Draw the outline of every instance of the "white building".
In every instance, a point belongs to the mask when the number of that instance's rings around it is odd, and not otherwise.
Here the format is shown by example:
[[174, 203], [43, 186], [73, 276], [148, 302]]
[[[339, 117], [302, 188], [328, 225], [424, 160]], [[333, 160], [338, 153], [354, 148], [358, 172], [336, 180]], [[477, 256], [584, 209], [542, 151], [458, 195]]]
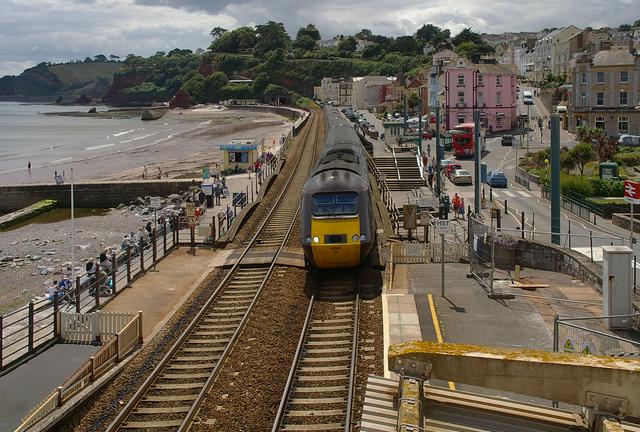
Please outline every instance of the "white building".
[[383, 88], [394, 83], [396, 77], [376, 76], [366, 76], [362, 77], [353, 77], [352, 106], [356, 109], [370, 109], [384, 103], [384, 92]]
[[352, 94], [353, 82], [351, 78], [332, 78], [326, 77], [321, 80], [321, 85], [314, 88], [314, 98], [327, 102], [330, 101], [337, 105], [348, 106], [352, 106]]

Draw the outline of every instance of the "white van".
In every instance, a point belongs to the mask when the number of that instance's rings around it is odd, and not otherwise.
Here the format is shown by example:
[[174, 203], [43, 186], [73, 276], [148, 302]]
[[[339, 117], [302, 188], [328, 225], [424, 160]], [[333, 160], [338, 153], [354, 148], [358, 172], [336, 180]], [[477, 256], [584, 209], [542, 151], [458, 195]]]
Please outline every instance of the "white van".
[[531, 91], [528, 91], [526, 90], [522, 92], [523, 94], [523, 103], [526, 105], [533, 105], [533, 96]]
[[636, 147], [640, 146], [640, 136], [631, 135], [625, 134], [624, 134], [619, 137], [618, 143], [620, 146], [631, 147]]

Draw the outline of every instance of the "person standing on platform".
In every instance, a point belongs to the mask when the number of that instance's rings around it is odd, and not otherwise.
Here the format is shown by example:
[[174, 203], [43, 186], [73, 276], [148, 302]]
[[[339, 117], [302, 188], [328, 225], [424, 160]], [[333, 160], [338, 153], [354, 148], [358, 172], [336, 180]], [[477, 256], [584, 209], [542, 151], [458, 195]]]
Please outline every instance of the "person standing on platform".
[[456, 192], [455, 194], [452, 201], [452, 202], [454, 213], [454, 219], [457, 219], [460, 202], [460, 198], [458, 194]]

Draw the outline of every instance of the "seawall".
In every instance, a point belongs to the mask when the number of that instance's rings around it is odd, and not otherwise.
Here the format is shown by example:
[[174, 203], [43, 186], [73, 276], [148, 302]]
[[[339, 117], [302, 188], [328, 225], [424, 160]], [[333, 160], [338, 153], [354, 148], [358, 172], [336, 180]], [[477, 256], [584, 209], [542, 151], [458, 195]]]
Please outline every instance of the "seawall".
[[[192, 180], [188, 179], [175, 180], [170, 179], [154, 181], [124, 181], [102, 182], [86, 182], [74, 184], [74, 206], [89, 208], [105, 208], [114, 207], [121, 203], [127, 204], [138, 197], [153, 196], [164, 196], [189, 190]], [[31, 205], [42, 200], [51, 199], [57, 201], [59, 207], [71, 207], [70, 184], [57, 185], [53, 184], [35, 184], [28, 185], [0, 186], [0, 210], [17, 210]], [[200, 184], [200, 178], [195, 183]]]

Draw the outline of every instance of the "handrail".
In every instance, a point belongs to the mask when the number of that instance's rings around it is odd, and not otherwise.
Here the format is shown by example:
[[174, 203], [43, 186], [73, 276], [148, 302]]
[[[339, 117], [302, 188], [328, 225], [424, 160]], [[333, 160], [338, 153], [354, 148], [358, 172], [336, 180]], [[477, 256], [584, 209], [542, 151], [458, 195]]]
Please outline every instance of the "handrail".
[[400, 172], [398, 167], [397, 158], [395, 153], [395, 149], [393, 148], [392, 147], [392, 152], [394, 163], [396, 170], [397, 175], [399, 180], [401, 179]]

